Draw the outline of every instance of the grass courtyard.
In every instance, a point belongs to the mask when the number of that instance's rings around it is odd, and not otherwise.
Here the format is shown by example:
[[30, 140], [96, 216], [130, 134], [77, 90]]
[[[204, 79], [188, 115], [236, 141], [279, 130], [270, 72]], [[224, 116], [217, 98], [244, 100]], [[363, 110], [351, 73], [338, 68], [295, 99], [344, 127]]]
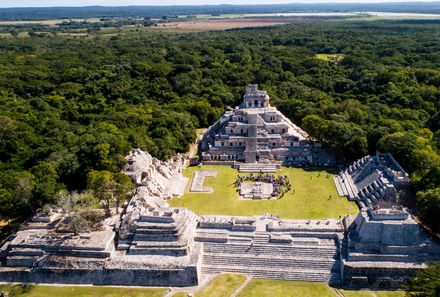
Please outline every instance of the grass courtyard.
[[[331, 288], [325, 283], [292, 281], [259, 279], [252, 279], [249, 283], [245, 284], [246, 276], [241, 274], [220, 274], [194, 293], [193, 296], [198, 297], [229, 297], [238, 289], [238, 297], [342, 297], [405, 297], [405, 292], [401, 291], [366, 291], [335, 289]], [[134, 297], [165, 297], [169, 289], [163, 288], [138, 288], [116, 287], [90, 286], [60, 286], [38, 285], [0, 285], [0, 292], [4, 292], [10, 297], [45, 297], [49, 296], [66, 297]], [[174, 297], [187, 297], [189, 293], [184, 291], [171, 295]]]
[[239, 200], [237, 189], [233, 184], [239, 171], [228, 166], [206, 165], [202, 167], [189, 167], [183, 172], [184, 176], [191, 178], [194, 171], [201, 170], [217, 170], [217, 177], [206, 177], [204, 185], [214, 188], [212, 193], [190, 193], [188, 190], [192, 181], [189, 182], [182, 198], [174, 198], [169, 202], [172, 207], [186, 207], [194, 211], [199, 215], [214, 214], [241, 216], [261, 215], [267, 213], [276, 214], [283, 218], [302, 219], [318, 219], [335, 218], [349, 214], [356, 214], [358, 210], [356, 204], [338, 196], [333, 181], [334, 174], [330, 174], [322, 169], [310, 171], [299, 168], [290, 168], [284, 167], [277, 171], [277, 175], [287, 175], [292, 185], [292, 190], [285, 194], [283, 198], [276, 200]]
[[0, 292], [6, 292], [8, 297], [47, 297], [49, 296], [66, 297], [142, 297], [146, 296], [151, 297], [163, 297], [166, 293], [166, 289], [160, 288], [137, 288], [115, 287], [93, 286], [61, 286], [39, 285], [0, 285]]
[[[249, 283], [245, 284], [246, 276], [239, 274], [220, 274], [199, 290], [195, 292], [194, 297], [228, 297], [238, 289], [238, 297], [343, 297], [405, 297], [405, 291], [380, 291], [358, 290], [347, 290], [332, 288], [327, 283], [294, 281], [262, 279], [251, 279]], [[179, 292], [172, 297], [188, 297], [188, 292]], [[242, 288], [239, 287], [244, 284]]]

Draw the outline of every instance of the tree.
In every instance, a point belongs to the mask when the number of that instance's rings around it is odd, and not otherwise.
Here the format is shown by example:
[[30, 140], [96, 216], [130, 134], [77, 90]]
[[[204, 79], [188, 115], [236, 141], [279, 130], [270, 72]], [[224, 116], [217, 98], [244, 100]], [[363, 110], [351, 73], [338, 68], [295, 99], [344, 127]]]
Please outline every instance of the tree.
[[113, 174], [108, 171], [104, 170], [102, 171], [92, 171], [87, 175], [88, 181], [88, 188], [93, 191], [94, 195], [100, 200], [105, 211], [107, 216], [111, 216], [111, 207], [115, 199], [114, 195], [114, 191], [116, 184], [114, 180]]
[[409, 297], [436, 297], [440, 296], [440, 262], [428, 264], [427, 268], [422, 270], [416, 274], [416, 276], [410, 280], [408, 284], [404, 287]]
[[51, 163], [42, 161], [37, 165], [32, 167], [31, 171], [35, 178], [35, 187], [33, 192], [34, 196], [34, 202], [38, 208], [46, 204], [54, 202], [54, 196], [56, 192], [58, 187], [57, 182], [58, 175], [56, 171], [56, 166]]
[[34, 211], [37, 206], [33, 199], [33, 191], [35, 187], [35, 177], [29, 172], [25, 171], [21, 171], [8, 170], [10, 171], [5, 171], [0, 174], [0, 188], [4, 188], [3, 198], [7, 200], [12, 199], [13, 206], [12, 207], [12, 213], [8, 213], [9, 211], [1, 215], [9, 216], [13, 216], [18, 212], [25, 212]]
[[72, 232], [76, 235], [81, 232], [87, 232], [92, 230], [103, 218], [101, 214], [95, 209], [96, 205], [94, 196], [89, 192], [84, 192], [80, 193], [74, 192], [69, 192], [62, 190], [56, 194], [57, 197], [58, 205], [63, 209], [66, 214], [63, 224], [65, 229]]
[[385, 136], [380, 139], [377, 145], [378, 149], [383, 152], [388, 152], [392, 154], [401, 164], [404, 164], [406, 170], [412, 173], [413, 172], [418, 169], [418, 164], [414, 163], [412, 158], [414, 150], [418, 147], [418, 137], [414, 133], [408, 132], [397, 132]]
[[318, 141], [323, 142], [325, 141], [326, 129], [327, 131], [329, 125], [327, 120], [324, 119], [317, 115], [313, 114], [307, 116], [302, 119], [302, 125], [305, 130], [313, 137], [318, 140]]
[[0, 188], [0, 217], [7, 220], [9, 225], [9, 220], [12, 218], [16, 208], [13, 194], [8, 190], [3, 188]]
[[119, 207], [121, 202], [126, 200], [129, 193], [129, 192], [134, 190], [135, 186], [132, 181], [126, 174], [122, 173], [115, 173], [114, 175], [114, 179], [115, 185], [114, 194], [116, 205], [116, 213], [120, 212], [119, 211]]
[[417, 207], [420, 213], [420, 215], [424, 222], [432, 228], [434, 232], [440, 232], [440, 187], [437, 188], [424, 191], [417, 192], [416, 197]]

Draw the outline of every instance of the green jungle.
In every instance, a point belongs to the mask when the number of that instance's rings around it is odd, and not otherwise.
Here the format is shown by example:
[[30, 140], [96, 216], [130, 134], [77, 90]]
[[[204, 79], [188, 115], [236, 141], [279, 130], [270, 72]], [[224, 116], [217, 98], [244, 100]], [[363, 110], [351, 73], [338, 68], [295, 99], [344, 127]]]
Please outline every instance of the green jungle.
[[30, 34], [26, 38], [19, 35], [0, 38], [0, 218], [8, 224], [55, 200], [60, 190], [82, 191], [93, 186], [94, 177], [113, 175], [115, 179], [125, 163], [124, 155], [132, 148], [141, 148], [162, 159], [170, 158], [175, 153], [187, 151], [196, 138], [196, 129], [212, 125], [226, 107], [239, 105], [246, 84], [257, 83], [271, 95], [271, 103], [314, 138], [336, 150], [340, 159], [348, 162], [377, 151], [390, 152], [411, 175], [414, 196], [403, 202], [411, 207], [434, 234], [440, 232], [440, 132], [440, 23], [436, 21], [356, 21], [308, 22], [280, 26], [182, 34], [171, 33], [120, 32], [112, 36], [93, 34], [83, 37]]

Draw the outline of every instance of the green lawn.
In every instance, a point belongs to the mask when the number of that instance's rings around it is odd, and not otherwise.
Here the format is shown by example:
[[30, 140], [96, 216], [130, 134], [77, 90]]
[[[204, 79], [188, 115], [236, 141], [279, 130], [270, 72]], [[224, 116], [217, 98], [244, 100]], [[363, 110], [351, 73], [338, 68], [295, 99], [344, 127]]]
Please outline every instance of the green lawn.
[[379, 297], [405, 297], [406, 295], [407, 294], [403, 291], [376, 291], [376, 295]]
[[200, 291], [196, 292], [195, 297], [228, 297], [246, 280], [246, 276], [241, 274], [220, 274], [210, 282], [203, 288]]
[[336, 295], [328, 285], [323, 283], [305, 282], [259, 279], [253, 279], [238, 295], [238, 297], [336, 297]]
[[187, 297], [188, 295], [188, 293], [184, 292], [180, 292], [175, 294], [171, 297]]
[[345, 290], [339, 289], [338, 291], [341, 293], [346, 297], [376, 297], [374, 296], [381, 297], [405, 297], [405, 292], [403, 291], [374, 291], [374, 292], [363, 290], [360, 291], [356, 290]]
[[357, 291], [359, 290], [345, 290], [339, 289], [338, 291], [346, 297], [374, 297], [373, 293], [369, 291], [363, 290]]
[[209, 177], [205, 179], [205, 185], [213, 188], [213, 193], [188, 193], [191, 181], [187, 185], [185, 195], [181, 198], [174, 198], [169, 202], [172, 207], [186, 207], [194, 211], [199, 215], [212, 214], [243, 216], [260, 215], [265, 213], [276, 214], [283, 218], [310, 219], [338, 218], [347, 214], [356, 214], [358, 209], [355, 203], [349, 201], [344, 197], [338, 197], [333, 181], [333, 174], [329, 174], [324, 170], [307, 171], [303, 169], [283, 167], [277, 174], [287, 175], [293, 186], [292, 190], [284, 195], [280, 200], [262, 200], [258, 201], [240, 200], [233, 184], [239, 171], [228, 166], [206, 165], [202, 167], [189, 167], [184, 171], [184, 175], [191, 178], [194, 171], [199, 170], [217, 170], [217, 177]]
[[151, 297], [162, 297], [166, 294], [166, 289], [152, 288], [137, 288], [115, 287], [78, 286], [55, 286], [39, 285], [35, 286], [31, 285], [0, 285], [0, 291], [7, 292], [9, 297], [46, 297], [50, 296], [63, 297], [91, 297], [89, 296], [98, 297], [142, 297], [146, 296]]

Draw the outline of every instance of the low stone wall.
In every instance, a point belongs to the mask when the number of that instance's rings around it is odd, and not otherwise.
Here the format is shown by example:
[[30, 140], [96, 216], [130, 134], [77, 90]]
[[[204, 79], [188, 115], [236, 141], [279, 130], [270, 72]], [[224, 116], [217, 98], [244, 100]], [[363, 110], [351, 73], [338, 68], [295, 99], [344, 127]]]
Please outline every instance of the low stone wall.
[[141, 269], [79, 269], [57, 268], [18, 269], [2, 269], [0, 272], [0, 282], [37, 283], [60, 284], [82, 284], [105, 285], [119, 285], [142, 286], [161, 286], [165, 287], [174, 286], [178, 287], [189, 286], [194, 286], [198, 284], [198, 276], [197, 265], [186, 267], [182, 269], [168, 270], [161, 270], [145, 268]]
[[347, 287], [360, 288], [371, 286], [386, 288], [399, 288], [403, 282], [406, 282], [410, 278], [414, 276], [418, 271], [422, 269], [421, 267], [417, 268], [401, 267], [374, 267], [374, 263], [369, 267], [360, 267], [352, 266], [349, 264], [345, 264], [343, 272], [343, 285]]

